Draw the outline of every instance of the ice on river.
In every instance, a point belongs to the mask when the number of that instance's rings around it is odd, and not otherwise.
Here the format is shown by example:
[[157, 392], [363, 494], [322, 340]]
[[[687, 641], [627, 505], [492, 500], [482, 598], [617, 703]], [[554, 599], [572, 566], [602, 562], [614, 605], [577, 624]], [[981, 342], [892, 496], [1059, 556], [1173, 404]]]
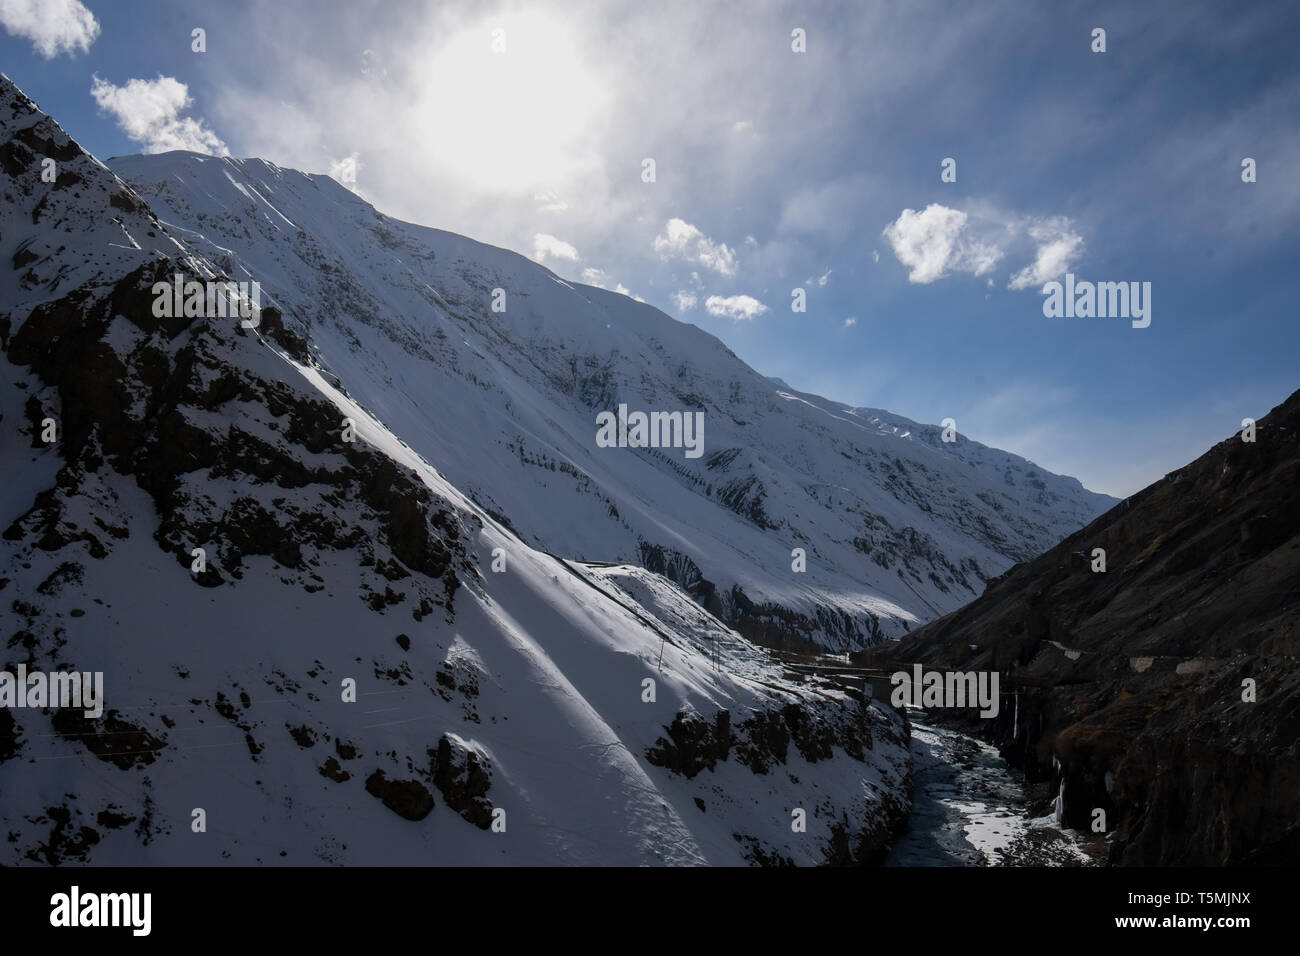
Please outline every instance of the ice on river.
[[1024, 792], [994, 747], [967, 736], [916, 721], [924, 712], [912, 711], [912, 750], [914, 761], [913, 813], [904, 833], [898, 838], [885, 864], [889, 866], [977, 866], [1017, 864], [1078, 865], [1090, 862], [1068, 834], [1029, 818]]

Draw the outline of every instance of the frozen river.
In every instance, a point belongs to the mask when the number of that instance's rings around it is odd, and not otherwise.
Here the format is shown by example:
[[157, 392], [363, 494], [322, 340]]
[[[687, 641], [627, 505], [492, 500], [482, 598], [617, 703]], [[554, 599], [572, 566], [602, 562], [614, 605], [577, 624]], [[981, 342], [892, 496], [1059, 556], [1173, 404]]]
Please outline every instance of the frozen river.
[[904, 834], [897, 840], [885, 864], [891, 866], [1085, 865], [1092, 861], [1077, 847], [1071, 835], [1054, 828], [1051, 818], [1029, 819], [1024, 792], [994, 748], [973, 738], [920, 722], [921, 711], [912, 711], [912, 748], [914, 760], [913, 812]]

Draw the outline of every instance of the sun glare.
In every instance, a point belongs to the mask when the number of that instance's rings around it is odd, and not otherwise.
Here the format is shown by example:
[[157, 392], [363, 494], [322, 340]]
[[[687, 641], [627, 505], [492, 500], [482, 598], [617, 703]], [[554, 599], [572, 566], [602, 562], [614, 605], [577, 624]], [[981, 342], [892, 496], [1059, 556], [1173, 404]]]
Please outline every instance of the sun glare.
[[551, 185], [588, 167], [591, 149], [583, 137], [604, 98], [595, 78], [582, 63], [581, 50], [567, 29], [541, 16], [532, 14], [481, 23], [478, 27], [456, 34], [434, 52], [428, 69], [422, 111], [427, 120], [424, 131], [433, 160], [457, 177], [479, 187], [518, 190]]

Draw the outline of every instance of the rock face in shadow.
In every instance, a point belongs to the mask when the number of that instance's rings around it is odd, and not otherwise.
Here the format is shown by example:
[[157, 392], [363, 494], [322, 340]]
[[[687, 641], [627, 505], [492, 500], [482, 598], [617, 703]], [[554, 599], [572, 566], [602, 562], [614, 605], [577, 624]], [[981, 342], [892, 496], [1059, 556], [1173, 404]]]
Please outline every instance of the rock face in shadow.
[[[195, 543], [209, 545], [208, 564], [194, 582], [208, 588], [240, 580], [247, 557], [266, 554], [310, 590], [320, 584], [315, 571], [323, 552], [361, 550], [376, 571], [358, 596], [374, 605], [372, 590], [384, 587], [380, 580], [417, 574], [388, 604], [410, 597], [416, 621], [440, 606], [450, 619], [460, 573], [470, 573], [463, 546], [468, 532], [460, 515], [408, 471], [366, 445], [341, 440], [338, 410], [300, 386], [260, 375], [275, 366], [254, 364], [255, 336], [234, 325], [191, 318], [155, 318], [151, 287], [185, 268], [161, 259], [122, 277], [102, 298], [75, 292], [35, 308], [10, 337], [6, 356], [17, 366], [27, 366], [47, 389], [47, 412], [59, 421], [63, 462], [56, 485], [37, 494], [31, 508], [2, 531], [6, 541], [30, 540], [48, 552], [84, 540], [95, 558], [107, 557], [113, 539], [127, 532], [100, 524], [98, 532], [75, 524], [70, 503], [97, 476], [115, 472], [132, 477], [152, 498], [159, 514], [156, 542], [189, 569]], [[119, 352], [108, 344], [115, 328], [119, 337], [134, 336], [138, 343]], [[238, 489], [225, 502], [207, 491], [217, 481]], [[383, 575], [392, 558], [405, 566]], [[277, 312], [266, 325], [283, 329]]]
[[436, 750], [432, 753], [434, 782], [443, 795], [444, 801], [467, 821], [485, 830], [491, 827], [493, 806], [487, 795], [491, 782], [491, 764], [489, 758], [478, 748], [454, 734], [447, 733], [441, 737]]
[[[692, 710], [679, 711], [653, 746], [645, 751], [646, 761], [691, 780], [731, 759], [750, 770], [758, 778], [790, 771], [789, 762], [796, 754], [809, 764], [835, 759], [838, 746], [848, 758], [865, 763], [879, 732], [889, 744], [901, 744], [894, 726], [861, 702], [852, 700], [819, 707], [792, 701], [777, 709], [756, 709], [733, 727], [731, 711], [719, 709], [710, 720]], [[828, 823], [829, 838], [822, 848], [822, 863], [831, 866], [874, 866], [883, 862], [891, 842], [906, 825], [912, 786], [910, 769], [897, 789], [873, 788], [875, 799], [853, 815], [844, 811]], [[745, 847], [746, 859], [758, 866], [794, 865], [788, 858], [749, 834], [735, 833], [734, 838]], [[707, 813], [705, 801], [696, 796], [696, 806]]]
[[[1258, 422], [1253, 443], [1236, 435], [1127, 500], [1051, 550], [992, 581], [982, 597], [893, 645], [856, 655], [859, 661], [888, 668], [919, 662], [933, 668], [1000, 671], [1003, 696], [997, 717], [982, 720], [972, 711], [930, 711], [931, 718], [988, 739], [1056, 800], [1065, 825], [1087, 829], [1103, 810], [1113, 863], [1135, 865], [1295, 864], [1300, 861], [1300, 499], [1300, 392]], [[1094, 571], [1095, 549], [1105, 549], [1106, 571]]]
[[367, 778], [365, 786], [368, 793], [380, 799], [386, 807], [405, 819], [412, 821], [422, 820], [433, 809], [434, 803], [433, 797], [422, 784], [414, 780], [389, 780], [383, 770], [376, 770]]

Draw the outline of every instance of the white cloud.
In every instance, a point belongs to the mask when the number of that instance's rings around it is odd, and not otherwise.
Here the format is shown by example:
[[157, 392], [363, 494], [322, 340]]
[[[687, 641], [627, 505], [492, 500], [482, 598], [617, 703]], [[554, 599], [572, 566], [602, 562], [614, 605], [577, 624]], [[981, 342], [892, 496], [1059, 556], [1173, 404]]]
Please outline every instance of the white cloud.
[[91, 93], [100, 108], [114, 115], [118, 124], [129, 138], [144, 145], [145, 153], [156, 153], [174, 150], [189, 150], [220, 156], [229, 156], [229, 149], [216, 134], [202, 126], [202, 121], [180, 115], [192, 102], [186, 85], [171, 77], [160, 76], [155, 80], [131, 79], [123, 86], [116, 86], [95, 75]]
[[587, 267], [582, 270], [582, 281], [586, 284], [627, 296], [638, 302], [646, 302], [643, 298], [634, 294], [620, 282], [616, 281], [604, 270], [592, 267]]
[[604, 289], [609, 289], [613, 279], [603, 270], [592, 267], [586, 267], [582, 273], [582, 281], [589, 285]]
[[[1010, 276], [1009, 288], [1015, 290], [1037, 287], [1063, 274], [1083, 253], [1084, 243], [1072, 220], [1064, 216], [1038, 218], [1002, 212], [994, 208], [981, 207], [977, 216], [932, 203], [921, 213], [908, 208], [882, 231], [899, 261], [910, 268], [909, 281], [924, 285], [954, 273], [966, 272], [976, 276], [987, 275], [1005, 256], [1032, 252], [1033, 261]], [[994, 286], [990, 277], [986, 287]]]
[[815, 285], [824, 288], [828, 283], [832, 271], [829, 267], [824, 274], [817, 278], [808, 278], [805, 282], [806, 287]]
[[1083, 253], [1083, 238], [1074, 231], [1070, 220], [1062, 216], [1037, 222], [1029, 227], [1029, 234], [1038, 244], [1035, 261], [1017, 272], [1011, 277], [1008, 288], [1014, 290], [1040, 287], [1064, 274]]
[[880, 257], [878, 250], [873, 250], [872, 254], [874, 263], [879, 263]]
[[857, 324], [857, 317], [847, 317], [843, 323], [843, 328], [849, 328]]
[[339, 161], [332, 163], [329, 170], [329, 176], [344, 186], [351, 187], [356, 186], [358, 174], [363, 167], [358, 153], [353, 152]]
[[679, 311], [685, 312], [695, 308], [698, 302], [698, 297], [693, 293], [686, 290], [680, 290], [671, 297], [675, 308]]
[[578, 262], [580, 258], [575, 246], [552, 235], [541, 233], [534, 235], [533, 250], [533, 257], [539, 261], [544, 261], [548, 258], [555, 260]]
[[767, 312], [768, 308], [753, 297], [746, 295], [736, 295], [723, 297], [710, 295], [705, 302], [705, 307], [709, 314], [722, 317], [727, 317], [738, 320], [751, 320], [757, 316]]
[[906, 208], [896, 221], [889, 224], [882, 233], [890, 243], [895, 255], [902, 264], [910, 268], [909, 282], [926, 285], [953, 272], [969, 272], [977, 276], [990, 272], [1003, 256], [1003, 251], [993, 240], [976, 237], [968, 228], [968, 215], [964, 212], [932, 203], [921, 212]]
[[63, 51], [71, 55], [88, 52], [100, 32], [100, 25], [91, 12], [78, 0], [0, 0], [0, 25], [11, 34], [31, 41], [35, 50], [49, 60]]
[[748, 120], [743, 120], [733, 123], [733, 132], [740, 133], [752, 130], [753, 126], [752, 122]]
[[734, 276], [738, 267], [734, 252], [723, 243], [716, 243], [694, 226], [679, 218], [671, 218], [666, 224], [664, 234], [656, 237], [653, 242], [653, 249], [665, 260], [674, 258], [695, 262], [726, 277]]

